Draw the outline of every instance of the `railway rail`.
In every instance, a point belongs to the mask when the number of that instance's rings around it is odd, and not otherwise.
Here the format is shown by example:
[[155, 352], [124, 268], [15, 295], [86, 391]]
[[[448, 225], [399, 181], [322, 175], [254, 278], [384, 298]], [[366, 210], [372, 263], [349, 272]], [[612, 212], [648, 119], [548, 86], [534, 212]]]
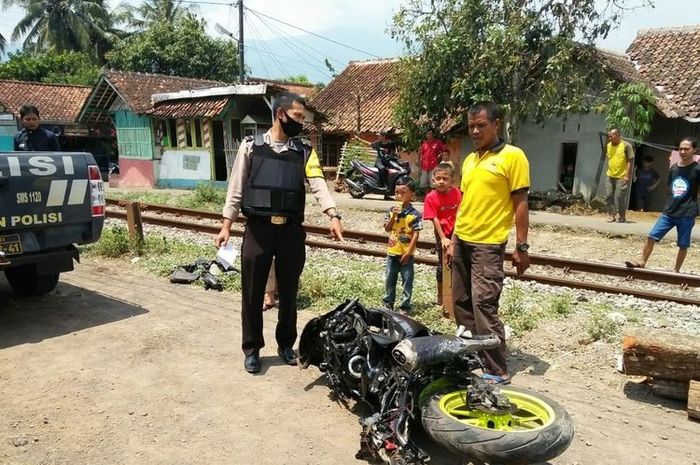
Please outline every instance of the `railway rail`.
[[[641, 281], [669, 284], [683, 289], [692, 288], [700, 288], [700, 275], [634, 268], [618, 265], [537, 254], [530, 254], [530, 263], [535, 265], [559, 269], [566, 273], [577, 272], [622, 278], [630, 282]], [[142, 223], [204, 233], [217, 234], [221, 225], [197, 221], [202, 220], [220, 221], [221, 217], [220, 213], [145, 203], [138, 203]], [[506, 275], [515, 279], [536, 281], [545, 284], [609, 293], [630, 295], [646, 299], [671, 301], [683, 304], [700, 306], [700, 298], [667, 294], [646, 290], [558, 277], [528, 272], [522, 276], [517, 276], [514, 272], [506, 270]], [[384, 249], [367, 247], [367, 243], [386, 244], [385, 235], [361, 231], [344, 230], [344, 237], [355, 241], [342, 243], [329, 241], [321, 236], [328, 236], [328, 228], [305, 224], [304, 228], [309, 235], [318, 237], [307, 237], [306, 244], [312, 247], [331, 249], [362, 255], [384, 257], [386, 253]], [[418, 255], [415, 263], [437, 266], [437, 258]], [[106, 204], [111, 207], [126, 208], [132, 203], [128, 201], [108, 199]], [[127, 212], [108, 208], [106, 216], [126, 220]], [[418, 241], [417, 248], [427, 251], [435, 248], [435, 244], [428, 241]], [[231, 234], [241, 236], [243, 231], [232, 227]], [[510, 260], [512, 252], [507, 251], [505, 260]], [[238, 218], [236, 223], [245, 223], [244, 219]], [[194, 219], [186, 222], [182, 217]], [[163, 215], [177, 216], [177, 219]]]

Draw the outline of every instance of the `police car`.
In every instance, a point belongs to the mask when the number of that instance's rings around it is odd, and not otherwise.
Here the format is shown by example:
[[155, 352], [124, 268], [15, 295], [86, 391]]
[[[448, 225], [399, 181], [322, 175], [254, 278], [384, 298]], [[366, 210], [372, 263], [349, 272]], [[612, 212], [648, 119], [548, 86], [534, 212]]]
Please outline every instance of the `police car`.
[[105, 210], [105, 191], [100, 169], [92, 155], [88, 153], [24, 152], [0, 152], [0, 267], [13, 289], [21, 296], [40, 295], [52, 291], [56, 286], [61, 272], [73, 270], [73, 262], [79, 260], [79, 254], [76, 244], [92, 243], [99, 239], [103, 226]]

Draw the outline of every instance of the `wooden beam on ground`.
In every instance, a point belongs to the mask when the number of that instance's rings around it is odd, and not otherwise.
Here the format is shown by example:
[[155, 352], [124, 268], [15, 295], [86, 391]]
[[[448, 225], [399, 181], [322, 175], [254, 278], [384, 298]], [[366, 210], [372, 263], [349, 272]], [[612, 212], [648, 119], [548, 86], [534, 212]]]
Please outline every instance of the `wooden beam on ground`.
[[649, 376], [658, 379], [685, 381], [693, 379], [700, 379], [700, 337], [648, 329], [643, 329], [626, 336], [623, 340], [623, 362], [624, 372], [629, 375]]
[[688, 404], [687, 409], [688, 417], [696, 420], [700, 420], [700, 380], [691, 380], [689, 385], [688, 396]]

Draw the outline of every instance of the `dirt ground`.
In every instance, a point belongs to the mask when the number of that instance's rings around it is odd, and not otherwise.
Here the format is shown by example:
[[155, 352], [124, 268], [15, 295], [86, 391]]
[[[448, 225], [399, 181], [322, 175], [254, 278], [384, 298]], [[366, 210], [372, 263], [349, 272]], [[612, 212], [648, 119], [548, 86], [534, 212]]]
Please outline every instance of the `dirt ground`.
[[[187, 286], [173, 286], [163, 279], [144, 274], [120, 262], [88, 260], [73, 272], [63, 275], [57, 291], [43, 298], [16, 300], [2, 277], [0, 284], [0, 464], [15, 465], [110, 464], [343, 464], [366, 463], [355, 460], [360, 428], [356, 416], [328, 398], [329, 391], [315, 369], [303, 371], [278, 363], [273, 334], [275, 312], [266, 313], [267, 348], [263, 350], [263, 372], [256, 377], [243, 372], [240, 348], [239, 296], [227, 293], [217, 293]], [[560, 402], [573, 416], [578, 431], [571, 447], [551, 464], [696, 464], [700, 462], [700, 423], [688, 422], [683, 406], [646, 395], [643, 388], [615, 373], [607, 357], [596, 367], [581, 366], [571, 336], [557, 328], [549, 329], [564, 338], [560, 355], [542, 357], [536, 343], [514, 354], [512, 361], [517, 368], [516, 385], [541, 391]], [[439, 457], [431, 463], [442, 465], [455, 464], [454, 460]], [[299, 327], [313, 315], [301, 313]], [[546, 328], [531, 337], [546, 339]]]

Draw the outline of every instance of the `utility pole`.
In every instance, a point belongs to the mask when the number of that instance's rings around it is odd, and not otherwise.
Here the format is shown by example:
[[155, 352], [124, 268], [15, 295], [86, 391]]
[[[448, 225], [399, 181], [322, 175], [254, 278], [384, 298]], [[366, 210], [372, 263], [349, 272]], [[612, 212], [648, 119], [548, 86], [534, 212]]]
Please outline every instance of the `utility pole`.
[[239, 24], [239, 37], [238, 41], [239, 59], [239, 80], [242, 85], [245, 81], [245, 74], [244, 51], [244, 21], [243, 17], [244, 11], [243, 0], [238, 0]]

